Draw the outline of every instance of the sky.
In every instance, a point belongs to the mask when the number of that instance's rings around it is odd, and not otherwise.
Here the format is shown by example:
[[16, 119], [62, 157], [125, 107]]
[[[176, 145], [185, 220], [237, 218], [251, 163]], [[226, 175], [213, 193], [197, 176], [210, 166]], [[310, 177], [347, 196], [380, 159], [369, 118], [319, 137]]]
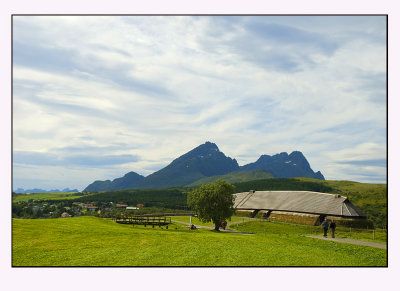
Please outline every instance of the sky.
[[168, 165], [174, 159], [207, 141], [215, 142], [221, 151], [242, 165], [256, 161], [263, 154], [273, 155], [282, 152], [302, 151], [314, 171], [320, 171], [328, 180], [348, 180], [372, 183], [386, 183], [387, 155], [386, 40], [386, 17], [382, 16], [13, 16], [13, 109], [13, 189], [22, 188], [60, 189], [67, 188], [82, 190], [95, 180], [115, 179], [130, 171], [146, 176]]

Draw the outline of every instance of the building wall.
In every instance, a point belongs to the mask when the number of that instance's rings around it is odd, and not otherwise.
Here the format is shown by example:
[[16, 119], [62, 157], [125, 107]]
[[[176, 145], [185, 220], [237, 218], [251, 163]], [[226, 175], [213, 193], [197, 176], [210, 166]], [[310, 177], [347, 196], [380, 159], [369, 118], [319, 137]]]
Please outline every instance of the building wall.
[[364, 218], [352, 218], [348, 217], [328, 216], [315, 214], [297, 213], [293, 212], [277, 211], [271, 211], [261, 210], [254, 216], [256, 210], [237, 210], [235, 215], [247, 217], [252, 217], [268, 219], [274, 221], [278, 221], [282, 222], [303, 224], [316, 226], [320, 225], [324, 218], [326, 217], [329, 222], [335, 220], [338, 226], [342, 226], [360, 228], [374, 228], [372, 221]]
[[252, 217], [253, 212], [255, 211], [253, 210], [236, 210], [236, 215], [243, 217]]
[[296, 223], [310, 225], [318, 225], [319, 221], [319, 215], [309, 214], [297, 213], [278, 211], [272, 211], [269, 216], [268, 219], [278, 221], [280, 221], [292, 223]]

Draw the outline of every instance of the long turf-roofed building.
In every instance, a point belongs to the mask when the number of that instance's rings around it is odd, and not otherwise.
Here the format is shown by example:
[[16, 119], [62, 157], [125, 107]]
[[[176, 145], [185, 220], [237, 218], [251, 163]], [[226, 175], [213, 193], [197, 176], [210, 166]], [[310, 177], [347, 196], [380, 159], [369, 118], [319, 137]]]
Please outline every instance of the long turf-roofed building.
[[248, 212], [250, 216], [255, 216], [278, 220], [288, 221], [319, 225], [325, 217], [332, 220], [341, 221], [366, 221], [366, 216], [355, 206], [350, 202], [348, 198], [337, 194], [332, 194], [307, 191], [252, 191], [235, 194], [235, 207], [238, 212]]

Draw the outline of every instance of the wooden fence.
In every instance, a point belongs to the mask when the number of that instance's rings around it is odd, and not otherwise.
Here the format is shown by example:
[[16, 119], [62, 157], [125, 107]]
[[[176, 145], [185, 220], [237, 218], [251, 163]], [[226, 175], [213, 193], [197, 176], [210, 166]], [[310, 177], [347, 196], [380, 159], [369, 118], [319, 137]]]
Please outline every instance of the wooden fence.
[[172, 223], [171, 220], [171, 216], [197, 216], [197, 214], [191, 213], [185, 213], [183, 214], [151, 214], [131, 216], [124, 216], [126, 215], [117, 216], [113, 217], [113, 221], [117, 223], [123, 224], [142, 225], [146, 226], [151, 225], [154, 229], [154, 226], [166, 226], [168, 229], [168, 225]]

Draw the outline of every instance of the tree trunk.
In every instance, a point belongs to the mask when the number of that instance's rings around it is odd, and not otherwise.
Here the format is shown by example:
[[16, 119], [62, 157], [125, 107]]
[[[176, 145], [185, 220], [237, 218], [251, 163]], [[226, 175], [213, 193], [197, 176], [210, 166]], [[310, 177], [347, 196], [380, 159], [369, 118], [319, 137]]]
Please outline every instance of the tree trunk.
[[219, 222], [214, 222], [215, 224], [215, 230], [218, 231], [219, 231], [219, 229], [221, 225], [221, 223]]

